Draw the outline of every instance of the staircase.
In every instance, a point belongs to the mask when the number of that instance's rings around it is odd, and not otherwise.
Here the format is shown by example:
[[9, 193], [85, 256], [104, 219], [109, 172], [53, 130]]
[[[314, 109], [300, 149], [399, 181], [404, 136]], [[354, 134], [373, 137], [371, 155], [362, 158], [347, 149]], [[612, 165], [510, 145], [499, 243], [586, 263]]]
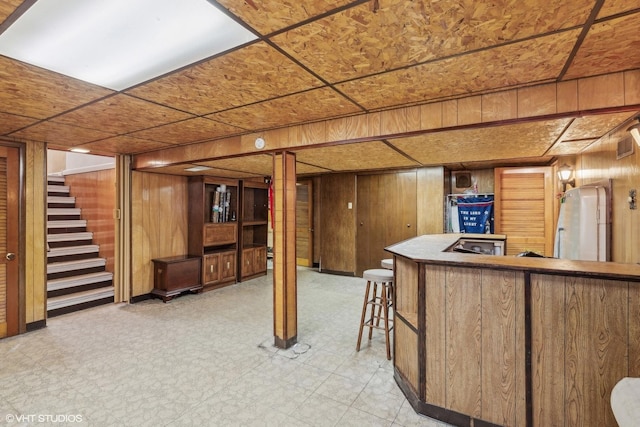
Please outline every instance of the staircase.
[[81, 209], [75, 207], [75, 198], [69, 195], [69, 187], [65, 185], [64, 177], [48, 176], [47, 201], [47, 318], [103, 304], [114, 302], [113, 274], [105, 270], [106, 260], [99, 257], [99, 246], [93, 243], [93, 234], [86, 229], [86, 220], [81, 219]]

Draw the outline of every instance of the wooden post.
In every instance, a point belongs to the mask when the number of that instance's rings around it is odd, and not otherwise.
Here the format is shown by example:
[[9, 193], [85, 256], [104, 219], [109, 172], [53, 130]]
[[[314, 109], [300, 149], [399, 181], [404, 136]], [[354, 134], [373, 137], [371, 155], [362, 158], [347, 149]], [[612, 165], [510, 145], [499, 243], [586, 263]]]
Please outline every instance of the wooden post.
[[274, 250], [273, 280], [274, 284], [274, 343], [276, 347], [287, 349], [297, 342], [297, 284], [296, 261], [296, 210], [296, 184], [295, 153], [282, 152], [274, 155], [273, 180], [273, 188]]

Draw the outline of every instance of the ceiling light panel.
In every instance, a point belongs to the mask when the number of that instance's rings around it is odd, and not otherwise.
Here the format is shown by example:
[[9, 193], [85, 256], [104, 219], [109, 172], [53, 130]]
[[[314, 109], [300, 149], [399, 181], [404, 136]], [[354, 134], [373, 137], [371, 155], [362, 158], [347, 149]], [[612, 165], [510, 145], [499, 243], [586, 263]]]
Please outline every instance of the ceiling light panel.
[[237, 23], [205, 0], [39, 0], [0, 36], [0, 54], [59, 73], [114, 90], [122, 90], [184, 66], [254, 40], [256, 36]]

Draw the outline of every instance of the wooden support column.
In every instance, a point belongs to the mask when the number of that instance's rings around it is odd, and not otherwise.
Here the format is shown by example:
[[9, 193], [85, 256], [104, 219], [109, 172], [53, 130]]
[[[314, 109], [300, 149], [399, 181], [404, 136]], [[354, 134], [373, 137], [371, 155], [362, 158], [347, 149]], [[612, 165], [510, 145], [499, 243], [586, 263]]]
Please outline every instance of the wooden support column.
[[295, 153], [282, 152], [274, 155], [273, 180], [273, 210], [272, 214], [274, 219], [274, 263], [273, 270], [274, 292], [274, 343], [276, 347], [285, 349], [290, 347], [297, 342], [297, 284], [296, 261], [296, 210], [296, 184]]

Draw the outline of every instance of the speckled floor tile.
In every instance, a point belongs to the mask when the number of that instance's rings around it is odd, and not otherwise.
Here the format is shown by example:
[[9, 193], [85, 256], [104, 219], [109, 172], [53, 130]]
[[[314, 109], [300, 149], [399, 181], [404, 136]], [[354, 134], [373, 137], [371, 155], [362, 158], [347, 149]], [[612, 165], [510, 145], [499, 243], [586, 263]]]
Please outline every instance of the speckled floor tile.
[[374, 332], [373, 340], [364, 343], [360, 352], [355, 351], [365, 281], [360, 278], [323, 274], [311, 269], [298, 269], [298, 347], [282, 351], [273, 346], [272, 274], [199, 295], [184, 295], [165, 304], [158, 300], [104, 306], [49, 319], [46, 328], [0, 341], [0, 424], [14, 426], [35, 424], [17, 421], [15, 417], [39, 415], [81, 416], [74, 426], [341, 426], [411, 426], [442, 427], [446, 425], [415, 413], [394, 381], [392, 362], [387, 360], [383, 334]]

